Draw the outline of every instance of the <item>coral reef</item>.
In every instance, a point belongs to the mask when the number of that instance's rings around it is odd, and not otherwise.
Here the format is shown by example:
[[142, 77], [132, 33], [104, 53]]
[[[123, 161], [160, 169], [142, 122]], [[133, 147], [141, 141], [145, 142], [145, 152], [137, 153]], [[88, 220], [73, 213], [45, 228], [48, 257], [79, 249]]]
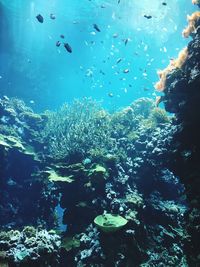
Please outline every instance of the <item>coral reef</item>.
[[[1, 166], [0, 175], [0, 182], [1, 186], [0, 191], [1, 196], [0, 209], [0, 225], [5, 228], [22, 226], [30, 224], [32, 225], [36, 225], [40, 224], [48, 227], [54, 227], [54, 216], [53, 214], [54, 204], [57, 200], [56, 194], [51, 194], [53, 187], [48, 184], [48, 180], [42, 179], [36, 175], [35, 176], [36, 171], [43, 168], [42, 154], [39, 153], [43, 147], [39, 140], [39, 129], [44, 126], [43, 115], [35, 114], [21, 101], [16, 99], [9, 99], [5, 96], [0, 102], [1, 127], [0, 130], [0, 156]], [[32, 213], [28, 212], [32, 209]]]
[[[48, 111], [43, 114], [36, 114], [20, 100], [4, 96], [0, 101], [0, 231], [0, 266], [19, 267], [31, 266], [48, 267], [54, 266], [63, 267], [117, 267], [124, 266], [128, 267], [167, 266], [171, 267], [200, 266], [199, 248], [200, 244], [200, 188], [199, 184], [200, 132], [200, 109], [200, 41], [199, 12], [196, 12], [188, 17], [189, 26], [182, 32], [185, 37], [191, 35], [192, 40], [164, 70], [159, 72], [160, 81], [155, 85], [156, 89], [164, 94], [158, 99], [156, 105], [152, 99], [144, 98], [138, 99], [124, 109], [111, 113], [107, 112], [97, 103], [90, 99], [77, 100], [55, 112]], [[156, 106], [163, 100], [166, 111]], [[192, 2], [198, 5], [198, 0]], [[169, 117], [168, 112], [174, 114]]]
[[171, 59], [169, 65], [163, 70], [159, 70], [157, 73], [160, 79], [155, 85], [155, 89], [160, 92], [164, 91], [166, 85], [167, 75], [168, 75], [173, 71], [179, 69], [181, 69], [185, 62], [188, 56], [188, 51], [187, 47], [184, 47], [179, 53], [177, 59]]
[[17, 230], [4, 231], [0, 232], [0, 247], [1, 255], [4, 251], [4, 261], [11, 264], [16, 264], [16, 266], [23, 266], [28, 262], [33, 266], [42, 266], [40, 267], [49, 266], [55, 266], [58, 261], [59, 248], [61, 243], [60, 238], [54, 231], [39, 230], [33, 227], [27, 226], [21, 232]]
[[56, 160], [63, 160], [63, 159], [71, 161], [75, 158], [79, 157], [79, 161], [88, 155], [90, 149], [94, 149], [98, 150], [103, 149], [109, 149], [113, 144], [108, 132], [107, 126], [109, 118], [106, 112], [100, 108], [98, 104], [94, 101], [90, 99], [83, 99], [83, 101], [76, 100], [75, 102], [70, 105], [63, 105], [59, 112], [53, 113], [47, 113], [48, 119], [46, 126], [42, 132], [43, 137], [43, 141], [46, 145], [48, 149], [48, 153]]
[[190, 240], [185, 242], [185, 254], [187, 255], [188, 265], [191, 266], [199, 266], [200, 264], [199, 256], [200, 238], [200, 233], [198, 225], [200, 220], [200, 213], [199, 170], [200, 143], [199, 139], [200, 133], [200, 129], [198, 126], [200, 123], [199, 111], [200, 93], [200, 42], [199, 19], [195, 26], [196, 29], [192, 36], [192, 40], [188, 46], [188, 57], [181, 71], [177, 71], [169, 74], [167, 77], [166, 86], [162, 100], [163, 100], [165, 107], [168, 112], [174, 113], [175, 117], [173, 121], [171, 135], [172, 139], [170, 147], [171, 153], [171, 158], [168, 164], [168, 168], [174, 173], [179, 176], [185, 187], [189, 209], [188, 210], [186, 218], [186, 225], [185, 229], [190, 236]]
[[[183, 242], [179, 233], [184, 232], [184, 215], [186, 211], [185, 205], [179, 198], [183, 193], [182, 186], [176, 177], [166, 169], [166, 160], [169, 156], [168, 147], [170, 143], [171, 119], [164, 110], [156, 107], [153, 101], [147, 98], [141, 98], [134, 102], [128, 107], [120, 111], [110, 114], [97, 107], [96, 102], [92, 107], [93, 113], [88, 115], [88, 106], [91, 101], [85, 100], [86, 110], [79, 101], [57, 113], [41, 115], [35, 114], [24, 106], [20, 111], [14, 111], [20, 113], [15, 117], [23, 130], [19, 132], [13, 131], [15, 122], [7, 124], [2, 121], [1, 144], [1, 181], [3, 185], [1, 189], [6, 194], [1, 203], [1, 209], [2, 215], [1, 228], [15, 227], [21, 227], [28, 224], [37, 226], [54, 227], [59, 223], [54, 213], [58, 204], [63, 212], [61, 222], [67, 226], [67, 232], [62, 234], [58, 262], [58, 266], [66, 266], [66, 260], [69, 266], [128, 266], [152, 263], [157, 264], [164, 264], [170, 259], [175, 257], [174, 266], [179, 266], [184, 261]], [[119, 218], [124, 218], [126, 225], [115, 233], [105, 233], [95, 226], [94, 219], [105, 211], [109, 214], [117, 214]], [[67, 132], [69, 115], [72, 116], [71, 120], [75, 125], [70, 130], [70, 137], [66, 144], [66, 139], [62, 138]], [[12, 105], [13, 99], [1, 99], [2, 113], [5, 114], [4, 107]], [[10, 159], [17, 154], [18, 156], [17, 166], [21, 167], [17, 176], [16, 169]], [[21, 157], [26, 161], [29, 172], [21, 164]], [[102, 133], [107, 135], [106, 139], [96, 140]], [[82, 106], [81, 116], [76, 117], [77, 107], [79, 111]], [[11, 115], [7, 115], [6, 120], [10, 120]], [[110, 255], [110, 245], [114, 249]], [[166, 249], [174, 247], [166, 254]], [[80, 140], [78, 147], [74, 142]], [[56, 145], [62, 148], [61, 153]], [[157, 256], [163, 253], [164, 258]], [[31, 209], [33, 216], [27, 211]], [[39, 132], [34, 128], [39, 126]], [[31, 139], [26, 137], [31, 133]], [[52, 139], [58, 145], [52, 144]], [[5, 131], [10, 132], [5, 136]], [[26, 128], [27, 134], [23, 134]]]
[[[184, 29], [182, 33], [183, 37], [188, 38], [192, 33], [196, 33], [198, 22], [198, 21], [200, 18], [200, 11], [195, 11], [197, 12], [194, 12], [191, 16], [187, 15], [188, 26]], [[194, 4], [198, 4], [197, 2]]]

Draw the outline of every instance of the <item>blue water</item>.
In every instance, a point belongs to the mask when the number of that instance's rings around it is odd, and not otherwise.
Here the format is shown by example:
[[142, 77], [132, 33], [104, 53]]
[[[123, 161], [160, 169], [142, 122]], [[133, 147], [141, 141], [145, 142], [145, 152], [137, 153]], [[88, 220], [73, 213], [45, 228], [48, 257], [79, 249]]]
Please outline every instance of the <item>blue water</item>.
[[[190, 40], [181, 38], [181, 33], [186, 24], [186, 15], [192, 13], [195, 9], [189, 0], [166, 0], [167, 5], [165, 7], [160, 0], [145, 0], [141, 1], [135, 0], [111, 0], [107, 1], [99, 0], [0, 0], [0, 95], [14, 96], [22, 99], [37, 111], [48, 109], [56, 109], [64, 102], [71, 102], [74, 98], [91, 97], [101, 101], [106, 108], [113, 109], [128, 105], [135, 99], [145, 96], [155, 98], [155, 91], [153, 85], [157, 80], [156, 70], [164, 68], [168, 63], [170, 58], [176, 57], [178, 53]], [[57, 40], [69, 43], [73, 50], [71, 54], [67, 52], [63, 46], [56, 47]], [[44, 17], [44, 23], [39, 23], [36, 18], [39, 13]], [[98, 25], [100, 32], [96, 31], [93, 26], [94, 23]], [[51, 12], [57, 17], [54, 21], [50, 17]], [[146, 19], [143, 15], [151, 15], [152, 19]], [[64, 39], [60, 38], [61, 33], [66, 37]], [[122, 59], [120, 63], [116, 64], [118, 59]], [[127, 68], [129, 73], [123, 73]]]

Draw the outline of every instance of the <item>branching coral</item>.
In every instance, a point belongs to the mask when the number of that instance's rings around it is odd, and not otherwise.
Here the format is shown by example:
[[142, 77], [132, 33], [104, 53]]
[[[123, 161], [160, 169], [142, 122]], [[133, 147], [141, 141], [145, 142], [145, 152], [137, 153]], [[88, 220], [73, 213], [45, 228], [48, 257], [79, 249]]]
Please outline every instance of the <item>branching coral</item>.
[[185, 62], [188, 56], [188, 51], [187, 47], [184, 47], [179, 53], [177, 59], [171, 59], [169, 65], [163, 70], [159, 70], [157, 73], [160, 79], [155, 85], [155, 89], [158, 91], [164, 91], [166, 82], [167, 75], [172, 71], [178, 68], [181, 68]]
[[[195, 11], [197, 12], [194, 12], [191, 16], [187, 15], [188, 26], [184, 29], [182, 33], [183, 37], [187, 38], [191, 35], [189, 34], [196, 32], [196, 23], [200, 18], [200, 11]], [[193, 1], [194, 4], [199, 4], [200, 2], [200, 1], [194, 0]]]
[[54, 158], [59, 159], [66, 159], [70, 155], [79, 155], [84, 157], [89, 153], [90, 149], [100, 149], [104, 147], [109, 149], [112, 145], [112, 141], [109, 134], [109, 117], [107, 113], [100, 108], [98, 104], [94, 101], [90, 99], [85, 99], [82, 101], [76, 101], [70, 105], [64, 105], [61, 110], [55, 113], [50, 113], [48, 121], [46, 126], [43, 132], [43, 141], [48, 145], [50, 155]]

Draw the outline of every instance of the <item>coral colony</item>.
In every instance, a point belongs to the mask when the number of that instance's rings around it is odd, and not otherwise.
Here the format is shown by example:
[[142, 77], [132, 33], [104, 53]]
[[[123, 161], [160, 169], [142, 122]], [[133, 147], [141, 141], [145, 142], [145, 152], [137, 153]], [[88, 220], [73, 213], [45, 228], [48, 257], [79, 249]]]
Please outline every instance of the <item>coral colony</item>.
[[[184, 267], [200, 266], [199, 250], [200, 246], [200, 181], [199, 177], [200, 169], [200, 126], [200, 89], [200, 12], [195, 12], [187, 17], [188, 25], [183, 31], [183, 37], [192, 36], [188, 46], [182, 49], [176, 59], [172, 59], [167, 67], [158, 73], [160, 79], [154, 87], [161, 93], [165, 109], [156, 106], [155, 101], [148, 98], [140, 98], [124, 109], [111, 113], [105, 110], [97, 103], [91, 99], [77, 100], [69, 105], [63, 105], [60, 110], [53, 112], [48, 111], [38, 115], [21, 100], [5, 96], [0, 99], [0, 194], [1, 198], [0, 205], [0, 267], [84, 267], [102, 267], [106, 266], [147, 267], [151, 266]], [[191, 2], [198, 5], [200, 1], [194, 0]], [[162, 100], [158, 97], [157, 104]]]

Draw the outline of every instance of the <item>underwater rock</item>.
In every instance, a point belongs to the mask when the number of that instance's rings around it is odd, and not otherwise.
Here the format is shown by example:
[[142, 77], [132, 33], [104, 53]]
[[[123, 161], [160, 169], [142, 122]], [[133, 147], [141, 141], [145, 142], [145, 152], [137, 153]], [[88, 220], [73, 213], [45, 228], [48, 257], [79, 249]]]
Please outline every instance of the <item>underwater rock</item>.
[[101, 187], [105, 186], [105, 183], [108, 176], [108, 172], [107, 172], [106, 168], [105, 168], [102, 166], [97, 164], [97, 165], [92, 166], [89, 171], [88, 176], [90, 180], [92, 186], [94, 186], [94, 188], [98, 188], [99, 189]]
[[[1, 164], [0, 169], [0, 181], [1, 185], [0, 192], [2, 196], [0, 206], [0, 226], [6, 229], [10, 227], [26, 225], [27, 224], [35, 225], [40, 216], [41, 223], [46, 223], [41, 221], [46, 217], [49, 225], [53, 226], [55, 222], [53, 218], [52, 205], [55, 202], [56, 196], [49, 194], [52, 189], [45, 181], [40, 179], [34, 174], [36, 170], [42, 168], [42, 163], [43, 153], [37, 153], [39, 147], [42, 148], [39, 138], [40, 133], [39, 129], [44, 126], [45, 116], [33, 113], [33, 111], [24, 104], [24, 102], [14, 98], [4, 98], [0, 100], [0, 114], [7, 117], [7, 122], [1, 121], [0, 134], [0, 158]], [[28, 213], [31, 208], [32, 213]], [[50, 212], [47, 216], [48, 211]], [[44, 212], [45, 209], [47, 213]]]
[[21, 232], [17, 230], [13, 230], [5, 232], [0, 232], [0, 251], [4, 251], [6, 254], [6, 258], [9, 262], [19, 264], [26, 262], [26, 264], [37, 263], [39, 267], [43, 262], [43, 266], [47, 266], [47, 262], [51, 267], [53, 263], [56, 263], [58, 253], [61, 242], [60, 238], [54, 231], [39, 230], [29, 226], [24, 228]]
[[[186, 218], [186, 229], [189, 235], [191, 236], [189, 242], [187, 239], [185, 253], [186, 253], [189, 266], [199, 266], [200, 264], [199, 256], [200, 238], [200, 232], [196, 224], [200, 219], [200, 207], [199, 172], [200, 143], [199, 139], [200, 133], [200, 129], [198, 126], [200, 123], [200, 111], [199, 107], [200, 99], [200, 30], [200, 19], [195, 20], [195, 30], [192, 34], [192, 40], [188, 45], [188, 56], [181, 70], [175, 71], [167, 76], [166, 85], [163, 98], [165, 107], [168, 112], [175, 113], [175, 118], [172, 125], [174, 129], [170, 136], [172, 137], [170, 150], [172, 151], [169, 163], [169, 169], [179, 176], [184, 185], [189, 207]], [[190, 24], [188, 30], [190, 34]]]

